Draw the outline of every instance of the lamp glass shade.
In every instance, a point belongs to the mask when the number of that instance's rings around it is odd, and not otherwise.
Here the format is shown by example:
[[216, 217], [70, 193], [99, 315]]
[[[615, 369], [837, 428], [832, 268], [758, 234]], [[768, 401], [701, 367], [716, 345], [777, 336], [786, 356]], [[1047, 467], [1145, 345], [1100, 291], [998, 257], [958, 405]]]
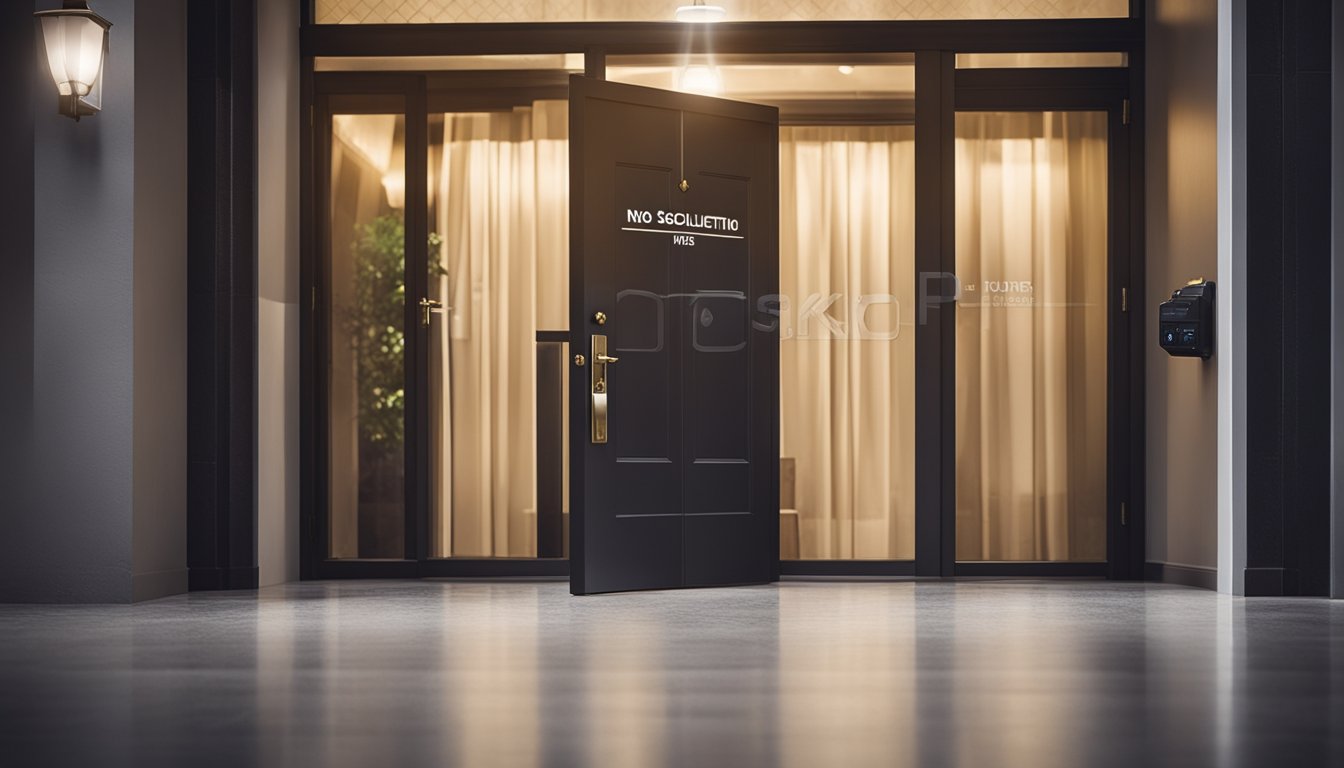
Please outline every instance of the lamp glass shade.
[[40, 17], [47, 58], [53, 79], [61, 96], [75, 96], [97, 108], [101, 93], [100, 84], [107, 44], [107, 27], [91, 16], [80, 14], [53, 14]]
[[726, 12], [723, 7], [714, 5], [707, 5], [698, 0], [695, 4], [677, 7], [674, 17], [677, 21], [685, 23], [715, 23], [725, 20]]

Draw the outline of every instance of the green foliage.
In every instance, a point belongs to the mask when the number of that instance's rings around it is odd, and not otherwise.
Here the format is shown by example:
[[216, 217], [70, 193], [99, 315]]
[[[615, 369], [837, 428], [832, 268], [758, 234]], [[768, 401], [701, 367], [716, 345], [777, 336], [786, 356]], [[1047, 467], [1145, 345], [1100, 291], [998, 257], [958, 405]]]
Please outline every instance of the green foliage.
[[[362, 464], [394, 459], [401, 455], [404, 442], [405, 414], [405, 309], [407, 299], [405, 277], [405, 226], [403, 216], [399, 213], [380, 216], [369, 223], [356, 227], [356, 240], [351, 244], [354, 261], [354, 296], [345, 318], [345, 329], [352, 343], [357, 377], [359, 439]], [[439, 246], [442, 241], [437, 234], [430, 233], [429, 273], [432, 277], [447, 273], [440, 265]]]

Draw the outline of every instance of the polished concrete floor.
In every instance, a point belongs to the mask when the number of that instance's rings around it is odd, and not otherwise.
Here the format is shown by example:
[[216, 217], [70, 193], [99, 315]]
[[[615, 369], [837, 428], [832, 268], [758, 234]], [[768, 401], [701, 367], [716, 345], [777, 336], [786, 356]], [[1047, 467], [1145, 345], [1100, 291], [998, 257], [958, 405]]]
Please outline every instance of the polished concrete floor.
[[787, 582], [773, 586], [571, 598], [564, 583], [475, 582], [299, 583], [252, 593], [199, 594], [122, 607], [0, 606], [0, 766], [58, 765], [624, 766], [1344, 766], [1344, 601], [1235, 599], [1181, 587], [1075, 581]]

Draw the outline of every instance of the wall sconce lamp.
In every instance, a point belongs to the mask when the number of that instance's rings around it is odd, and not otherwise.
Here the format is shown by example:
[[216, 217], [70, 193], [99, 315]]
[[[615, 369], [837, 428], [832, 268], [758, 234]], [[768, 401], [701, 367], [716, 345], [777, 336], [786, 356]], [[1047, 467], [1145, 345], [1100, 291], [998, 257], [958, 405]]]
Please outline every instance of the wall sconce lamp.
[[59, 112], [78, 121], [81, 117], [95, 115], [102, 107], [102, 73], [108, 50], [110, 22], [90, 10], [85, 0], [64, 0], [62, 9], [40, 11], [34, 14], [40, 25], [51, 74], [57, 87]]

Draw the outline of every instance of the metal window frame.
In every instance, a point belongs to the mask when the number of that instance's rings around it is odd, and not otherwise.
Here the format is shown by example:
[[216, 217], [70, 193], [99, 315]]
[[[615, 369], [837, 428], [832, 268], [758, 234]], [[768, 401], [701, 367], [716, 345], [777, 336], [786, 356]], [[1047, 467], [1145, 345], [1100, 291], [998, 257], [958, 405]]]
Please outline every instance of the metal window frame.
[[[1117, 93], [1128, 99], [1130, 124], [1142, 126], [1144, 30], [1142, 3], [1133, 0], [1129, 19], [990, 21], [733, 22], [715, 25], [713, 51], [738, 54], [834, 54], [914, 52], [916, 63], [916, 270], [924, 272], [954, 272], [953, 129], [956, 109], [975, 103], [1022, 109], [1073, 108], [1105, 102], [1114, 111]], [[1111, 284], [1128, 286], [1129, 312], [1111, 322], [1111, 359], [1108, 557], [1107, 563], [959, 563], [955, 562], [954, 305], [936, 306], [916, 332], [916, 557], [914, 561], [782, 561], [782, 574], [830, 576], [1082, 575], [1126, 579], [1144, 578], [1144, 552], [1143, 157], [1142, 130], [1128, 130], [1123, 152], [1112, 149], [1113, 177], [1126, 167], [1123, 222], [1112, 216], [1113, 255]], [[314, 58], [321, 56], [419, 56], [564, 53], [583, 52], [588, 76], [603, 76], [607, 55], [703, 53], [712, 45], [702, 36], [688, 37], [679, 25], [651, 22], [393, 25], [311, 25], [312, 5], [305, 0], [300, 36], [302, 113], [307, 118], [301, 141], [302, 205], [301, 282], [305, 297], [317, 284], [320, 239], [315, 204], [324, 198], [318, 182], [317, 92], [341, 81], [358, 90], [360, 78], [380, 77], [347, 73], [314, 73]], [[426, 559], [426, 477], [415, 477], [415, 509], [408, 511], [408, 559], [393, 561], [328, 560], [320, 550], [325, 476], [321, 471], [317, 419], [325, 412], [306, 397], [301, 414], [301, 577], [306, 578], [476, 576], [561, 577], [569, 572], [564, 559]], [[1129, 54], [1129, 67], [1111, 70], [955, 69], [956, 53], [1121, 51]], [[310, 306], [301, 319], [301, 392], [319, 392], [315, 308]], [[1118, 507], [1127, 504], [1126, 525], [1119, 525]], [[426, 77], [425, 73], [397, 73], [396, 77]], [[411, 524], [420, 538], [410, 548]]]

